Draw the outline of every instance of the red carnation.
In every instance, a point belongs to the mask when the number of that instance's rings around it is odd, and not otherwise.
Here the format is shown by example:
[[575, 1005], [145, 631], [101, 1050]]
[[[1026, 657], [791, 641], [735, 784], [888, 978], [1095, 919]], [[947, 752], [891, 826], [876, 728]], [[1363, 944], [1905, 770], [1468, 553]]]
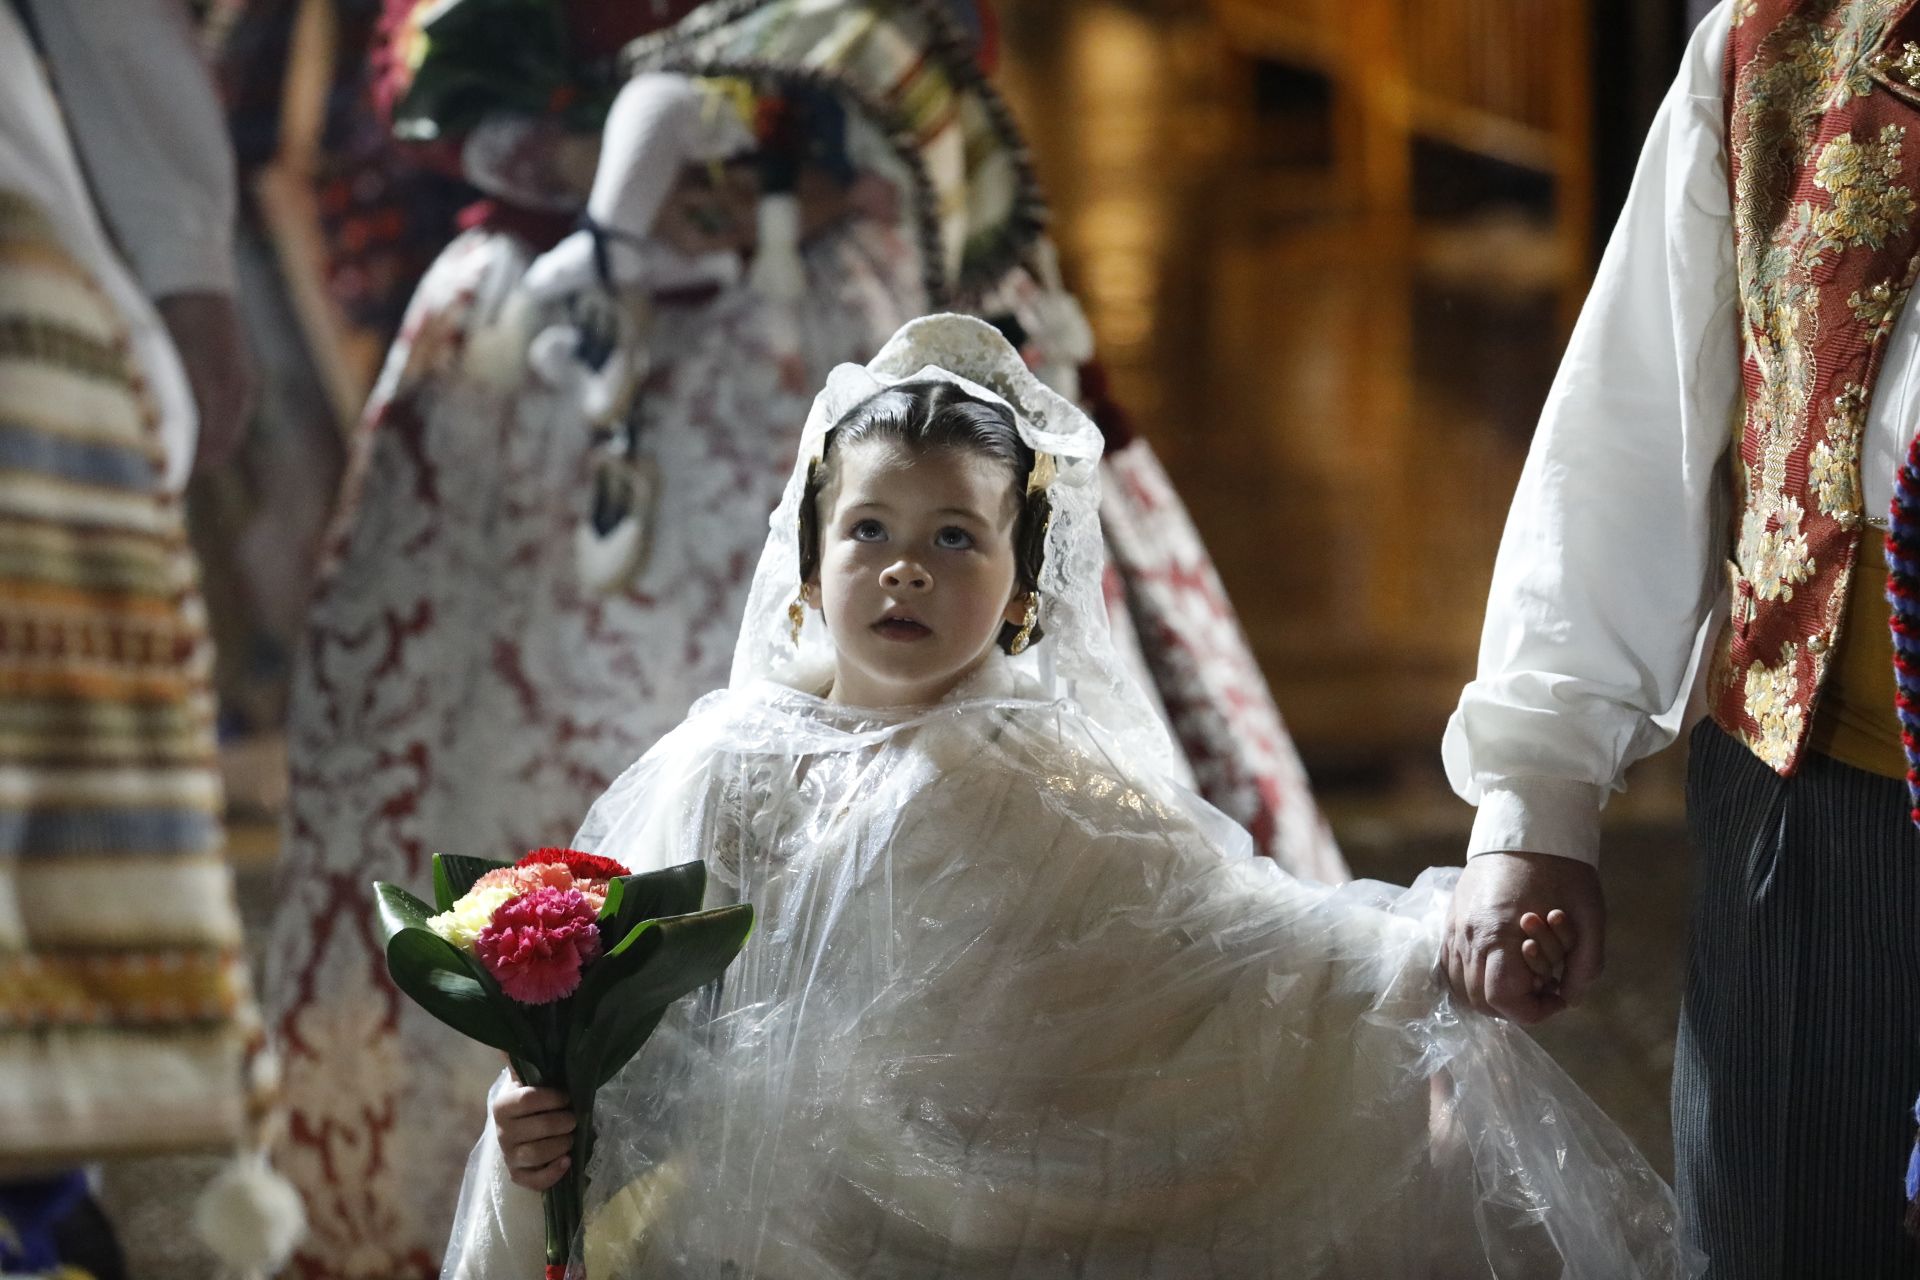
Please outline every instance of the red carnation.
[[601, 955], [601, 940], [595, 921], [597, 911], [578, 890], [544, 887], [506, 902], [494, 912], [491, 922], [475, 939], [474, 952], [509, 997], [524, 1004], [546, 1004], [570, 996], [579, 985], [582, 967]]
[[612, 859], [578, 851], [555, 848], [543, 848], [530, 852], [516, 863], [516, 868], [542, 864], [555, 864], [567, 867], [577, 880], [606, 880], [632, 874], [625, 866]]

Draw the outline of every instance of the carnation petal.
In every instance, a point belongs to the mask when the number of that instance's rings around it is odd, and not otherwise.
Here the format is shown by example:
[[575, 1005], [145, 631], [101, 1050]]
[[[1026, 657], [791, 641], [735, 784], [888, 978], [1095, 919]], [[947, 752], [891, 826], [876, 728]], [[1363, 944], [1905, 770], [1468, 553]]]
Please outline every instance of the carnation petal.
[[577, 989], [584, 966], [601, 956], [601, 941], [596, 923], [597, 907], [577, 889], [546, 886], [514, 898], [495, 911], [491, 923], [475, 938], [474, 951], [508, 997], [527, 1004], [545, 1004], [564, 998]]

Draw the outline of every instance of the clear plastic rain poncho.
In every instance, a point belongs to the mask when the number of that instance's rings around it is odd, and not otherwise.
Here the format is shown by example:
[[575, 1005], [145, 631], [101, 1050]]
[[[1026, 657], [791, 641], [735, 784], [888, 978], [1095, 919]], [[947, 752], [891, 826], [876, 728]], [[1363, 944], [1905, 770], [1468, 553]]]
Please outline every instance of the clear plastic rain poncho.
[[[640, 870], [704, 858], [714, 899], [752, 902], [758, 928], [719, 989], [685, 1000], [598, 1101], [585, 1256], [588, 1276], [780, 1280], [1206, 1277], [1676, 1277], [1694, 1273], [1670, 1192], [1618, 1129], [1515, 1027], [1454, 1008], [1434, 973], [1448, 879], [1432, 872], [1409, 891], [1367, 882], [1335, 889], [1296, 880], [1253, 852], [1247, 834], [1168, 777], [1173, 749], [1150, 705], [1113, 657], [1100, 595], [1096, 428], [1037, 381], [990, 325], [955, 315], [910, 322], [867, 367], [841, 366], [817, 401], [758, 570], [729, 688], [708, 697], [594, 805], [577, 843]], [[832, 650], [816, 615], [796, 645], [787, 634], [805, 464], [842, 414], [883, 386], [932, 376], [1008, 402], [1029, 445], [1059, 462], [1041, 591], [1044, 640], [1017, 659], [995, 654], [941, 705], [880, 713], [827, 702]], [[539, 1197], [508, 1183], [493, 1131], [475, 1148], [447, 1275], [522, 1280], [542, 1265]]]

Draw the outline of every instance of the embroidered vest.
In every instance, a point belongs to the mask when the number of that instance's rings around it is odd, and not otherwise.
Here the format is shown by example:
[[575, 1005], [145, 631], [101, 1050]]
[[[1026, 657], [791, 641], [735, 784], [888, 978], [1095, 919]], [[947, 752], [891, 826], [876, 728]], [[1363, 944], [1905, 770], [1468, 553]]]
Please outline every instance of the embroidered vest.
[[1711, 668], [1709, 693], [1715, 721], [1783, 776], [1796, 771], [1842, 623], [1862, 527], [1859, 443], [1886, 343], [1920, 267], [1920, 225], [1914, 192], [1920, 189], [1920, 11], [1915, 0], [1739, 0], [1727, 56], [1727, 132], [1739, 301], [1744, 413], [1734, 475], [1736, 500], [1731, 614]]

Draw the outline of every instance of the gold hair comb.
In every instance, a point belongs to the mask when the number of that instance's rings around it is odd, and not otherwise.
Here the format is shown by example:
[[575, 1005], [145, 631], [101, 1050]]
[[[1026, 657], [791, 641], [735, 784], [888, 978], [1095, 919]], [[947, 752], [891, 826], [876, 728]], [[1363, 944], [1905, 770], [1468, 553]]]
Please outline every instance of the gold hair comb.
[[1034, 464], [1027, 479], [1026, 492], [1029, 495], [1048, 489], [1057, 477], [1058, 469], [1057, 462], [1054, 456], [1048, 453], [1036, 452]]

